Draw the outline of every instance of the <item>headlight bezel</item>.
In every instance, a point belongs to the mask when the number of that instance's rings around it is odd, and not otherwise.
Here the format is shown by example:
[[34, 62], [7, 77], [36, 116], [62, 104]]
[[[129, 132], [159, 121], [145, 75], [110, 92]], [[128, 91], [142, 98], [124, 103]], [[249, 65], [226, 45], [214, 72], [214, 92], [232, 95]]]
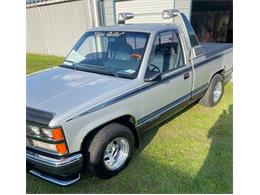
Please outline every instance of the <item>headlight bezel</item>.
[[[38, 149], [42, 151], [42, 150], [48, 153], [50, 153], [59, 156], [64, 156], [70, 153], [69, 152], [68, 146], [66, 141], [64, 132], [62, 127], [61, 126], [53, 127], [49, 127], [39, 124], [32, 123], [27, 121], [26, 128], [26, 138], [30, 144], [26, 146], [37, 150]], [[52, 146], [48, 148], [55, 146], [56, 150], [48, 150], [47, 147], [39, 147], [40, 143], [41, 143], [46, 146], [46, 144], [52, 145]], [[40, 131], [40, 134], [36, 134], [31, 131], [31, 126], [39, 127]], [[42, 129], [48, 130], [52, 132], [52, 136], [49, 136], [44, 133]], [[38, 144], [38, 146], [36, 147], [34, 146], [33, 141], [34, 139]], [[59, 134], [59, 136], [55, 135], [57, 136], [55, 137], [54, 131], [57, 131]]]

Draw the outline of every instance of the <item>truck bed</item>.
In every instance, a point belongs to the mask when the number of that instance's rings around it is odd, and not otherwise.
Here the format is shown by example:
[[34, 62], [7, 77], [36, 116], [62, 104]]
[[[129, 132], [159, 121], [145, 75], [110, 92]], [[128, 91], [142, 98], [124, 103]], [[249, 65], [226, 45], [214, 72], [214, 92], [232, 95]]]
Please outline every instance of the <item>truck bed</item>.
[[201, 43], [202, 47], [204, 48], [205, 54], [208, 59], [213, 58], [219, 54], [222, 53], [224, 53], [224, 55], [220, 57], [222, 58], [221, 62], [224, 66], [225, 70], [225, 76], [224, 74], [225, 79], [224, 81], [225, 83], [229, 81], [232, 77], [233, 67], [233, 57], [232, 53], [228, 52], [224, 52], [226, 51], [233, 48], [233, 44], [229, 43]]
[[204, 48], [207, 59], [208, 58], [212, 57], [218, 54], [219, 53], [220, 53], [233, 47], [233, 44], [231, 43], [201, 43], [201, 46]]

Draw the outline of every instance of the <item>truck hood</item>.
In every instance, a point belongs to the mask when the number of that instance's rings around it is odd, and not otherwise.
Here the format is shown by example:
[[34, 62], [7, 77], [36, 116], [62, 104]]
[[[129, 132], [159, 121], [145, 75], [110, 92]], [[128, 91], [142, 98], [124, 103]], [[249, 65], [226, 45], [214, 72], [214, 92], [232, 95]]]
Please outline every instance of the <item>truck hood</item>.
[[26, 81], [27, 89], [27, 107], [55, 113], [54, 120], [52, 123], [58, 123], [78, 113], [110, 99], [127, 91], [136, 86], [137, 82], [133, 80], [92, 73], [59, 67], [34, 74], [28, 76]]

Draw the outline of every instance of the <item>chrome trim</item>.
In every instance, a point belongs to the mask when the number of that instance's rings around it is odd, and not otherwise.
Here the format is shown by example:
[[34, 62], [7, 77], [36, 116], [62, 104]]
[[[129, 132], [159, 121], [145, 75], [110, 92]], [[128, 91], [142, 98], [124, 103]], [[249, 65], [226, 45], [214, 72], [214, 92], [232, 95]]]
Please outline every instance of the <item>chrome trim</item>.
[[218, 100], [219, 101], [220, 98], [222, 94], [223, 88], [221, 81], [218, 81], [215, 86], [213, 92], [213, 101], [215, 104]]
[[103, 157], [103, 161], [106, 167], [107, 168], [112, 171], [118, 170], [120, 168], [124, 165], [129, 155], [129, 144], [127, 140], [123, 137], [117, 137], [108, 144], [105, 150], [104, 156]]
[[35, 170], [30, 170], [29, 173], [40, 178], [53, 183], [61, 186], [67, 186], [72, 184], [78, 181], [81, 177], [80, 172], [78, 175], [75, 179], [65, 180], [60, 180], [49, 176]]
[[[55, 159], [55, 157], [59, 158], [63, 156], [64, 155], [53, 151], [52, 151], [41, 148], [31, 146], [27, 145], [26, 148], [30, 149], [25, 151], [27, 151], [32, 152], [28, 150], [36, 151], [34, 152], [33, 153], [37, 152], [35, 153], [41, 153], [46, 155], [43, 156], [53, 156]], [[29, 139], [28, 137], [27, 139]]]
[[35, 153], [34, 152], [26, 151], [26, 158], [35, 162], [36, 162], [53, 167], [59, 167], [71, 164], [79, 160], [83, 160], [82, 154], [76, 154], [72, 156], [68, 157], [64, 157], [60, 159], [58, 159], [52, 158]]

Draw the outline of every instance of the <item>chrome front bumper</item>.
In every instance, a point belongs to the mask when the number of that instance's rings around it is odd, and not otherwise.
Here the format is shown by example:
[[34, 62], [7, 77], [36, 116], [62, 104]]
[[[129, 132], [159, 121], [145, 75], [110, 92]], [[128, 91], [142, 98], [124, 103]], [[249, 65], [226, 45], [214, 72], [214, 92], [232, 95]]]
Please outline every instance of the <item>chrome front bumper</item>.
[[26, 153], [26, 159], [28, 167], [28, 172], [31, 174], [46, 180], [53, 183], [63, 186], [66, 186], [71, 184], [79, 180], [80, 178], [80, 173], [79, 173], [82, 167], [83, 163], [83, 159], [82, 154], [75, 154], [70, 156], [57, 158], [52, 158], [32, 152], [27, 150]]

